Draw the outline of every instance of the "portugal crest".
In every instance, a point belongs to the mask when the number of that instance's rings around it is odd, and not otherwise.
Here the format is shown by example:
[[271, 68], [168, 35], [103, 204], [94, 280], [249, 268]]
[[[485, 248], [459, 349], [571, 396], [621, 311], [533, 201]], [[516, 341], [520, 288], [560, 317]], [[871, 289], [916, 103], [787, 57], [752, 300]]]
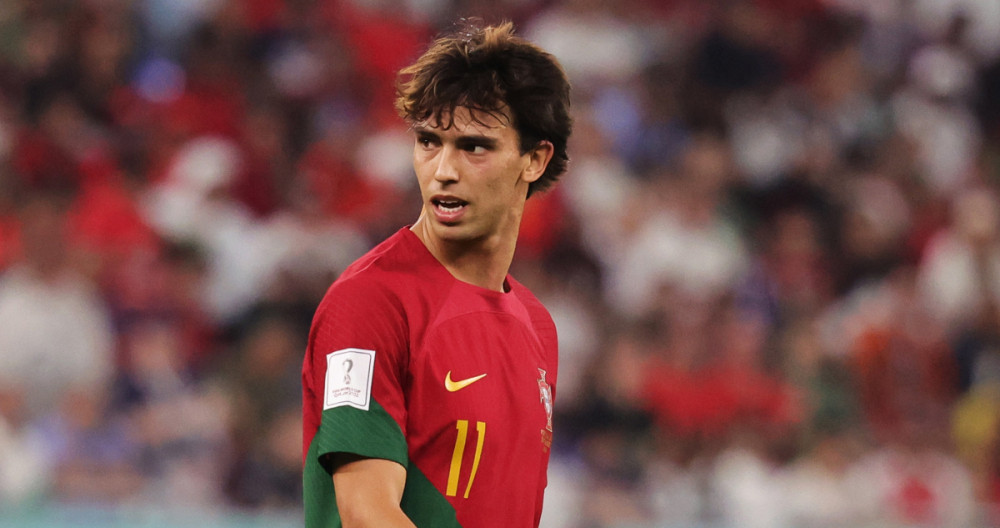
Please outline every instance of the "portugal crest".
[[546, 414], [547, 420], [546, 427], [541, 430], [542, 443], [546, 450], [550, 448], [552, 439], [553, 425], [552, 426], [553, 406], [553, 399], [551, 387], [545, 379], [546, 371], [540, 368], [538, 368], [541, 377], [537, 380], [540, 394], [540, 400]]

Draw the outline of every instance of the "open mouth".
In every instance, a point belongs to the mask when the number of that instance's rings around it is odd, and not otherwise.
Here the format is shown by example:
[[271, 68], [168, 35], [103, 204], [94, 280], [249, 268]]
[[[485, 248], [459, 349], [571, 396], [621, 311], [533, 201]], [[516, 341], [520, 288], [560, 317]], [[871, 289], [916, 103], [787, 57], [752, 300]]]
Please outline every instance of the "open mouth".
[[430, 200], [434, 208], [434, 213], [439, 222], [448, 225], [454, 224], [460, 221], [464, 214], [468, 202], [452, 197], [435, 197]]
[[448, 198], [450, 199], [433, 199], [431, 200], [435, 207], [444, 212], [456, 212], [467, 205], [469, 203], [462, 200]]

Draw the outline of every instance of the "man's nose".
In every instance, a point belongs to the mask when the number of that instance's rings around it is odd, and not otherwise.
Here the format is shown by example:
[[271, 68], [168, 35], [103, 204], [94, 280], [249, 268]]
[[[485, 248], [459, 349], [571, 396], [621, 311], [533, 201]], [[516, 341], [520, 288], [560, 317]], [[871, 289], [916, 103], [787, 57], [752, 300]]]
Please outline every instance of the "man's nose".
[[437, 181], [445, 183], [457, 181], [459, 178], [458, 167], [457, 169], [459, 152], [460, 151], [452, 146], [444, 145], [440, 151], [438, 156], [437, 165], [434, 176]]

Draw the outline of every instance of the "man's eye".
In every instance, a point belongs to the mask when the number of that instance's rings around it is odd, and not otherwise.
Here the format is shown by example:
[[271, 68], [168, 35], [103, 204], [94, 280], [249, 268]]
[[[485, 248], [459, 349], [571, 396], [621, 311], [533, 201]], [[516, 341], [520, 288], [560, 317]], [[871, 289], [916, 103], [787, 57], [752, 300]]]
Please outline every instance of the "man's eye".
[[433, 141], [429, 138], [417, 138], [417, 142], [421, 147], [428, 148], [432, 146], [433, 145]]
[[466, 148], [467, 151], [473, 154], [485, 154], [488, 150], [485, 146], [481, 145], [468, 145]]

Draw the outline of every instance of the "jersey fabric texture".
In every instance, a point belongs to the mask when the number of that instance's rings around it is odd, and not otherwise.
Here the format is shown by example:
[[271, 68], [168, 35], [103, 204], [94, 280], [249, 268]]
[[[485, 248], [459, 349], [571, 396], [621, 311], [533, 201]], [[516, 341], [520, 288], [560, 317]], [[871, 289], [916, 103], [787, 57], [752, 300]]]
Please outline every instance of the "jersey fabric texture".
[[433, 256], [414, 233], [405, 227], [350, 266], [329, 289], [314, 318], [303, 368], [304, 444], [304, 503], [307, 528], [341, 526], [326, 454], [344, 452], [396, 461], [408, 470], [401, 507], [418, 527], [537, 527], [541, 512], [552, 431], [551, 417], [557, 365], [556, 327], [547, 311], [527, 289], [508, 276], [504, 294], [456, 280]]

